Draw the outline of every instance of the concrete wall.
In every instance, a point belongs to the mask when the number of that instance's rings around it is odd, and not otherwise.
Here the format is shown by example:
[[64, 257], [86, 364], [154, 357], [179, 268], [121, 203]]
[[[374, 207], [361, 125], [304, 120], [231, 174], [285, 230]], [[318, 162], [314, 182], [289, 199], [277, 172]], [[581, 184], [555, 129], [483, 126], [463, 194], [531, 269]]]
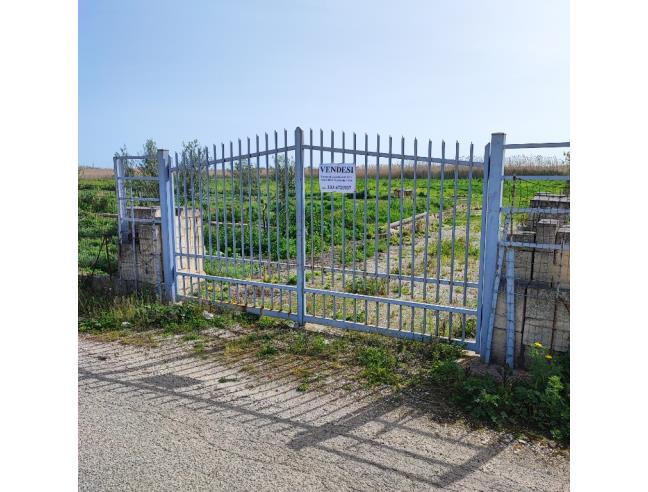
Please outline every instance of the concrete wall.
[[[569, 348], [570, 317], [569, 312], [570, 280], [569, 269], [570, 251], [562, 249], [555, 251], [542, 250], [535, 248], [514, 248], [515, 260], [515, 287], [514, 291], [515, 327], [514, 366], [523, 367], [529, 362], [529, 347], [538, 341], [554, 352], [567, 352]], [[523, 227], [509, 236], [510, 241], [560, 245], [564, 247], [569, 245], [569, 226], [567, 222], [569, 215], [545, 213], [530, 214]], [[506, 265], [503, 264], [494, 322], [491, 352], [491, 360], [495, 363], [504, 364], [506, 360], [507, 320], [506, 281]], [[538, 194], [532, 201], [532, 208], [569, 208], [569, 197], [544, 194]]]

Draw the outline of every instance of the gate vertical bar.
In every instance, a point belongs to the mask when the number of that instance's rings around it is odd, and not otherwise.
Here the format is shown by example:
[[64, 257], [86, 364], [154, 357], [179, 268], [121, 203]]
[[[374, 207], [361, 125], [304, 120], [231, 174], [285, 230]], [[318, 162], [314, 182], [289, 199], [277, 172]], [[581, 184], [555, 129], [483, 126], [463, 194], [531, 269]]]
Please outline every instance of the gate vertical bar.
[[506, 363], [510, 368], [514, 368], [515, 334], [515, 290], [514, 279], [515, 257], [513, 248], [507, 248], [506, 255], [506, 298], [507, 328], [506, 351]]
[[297, 270], [297, 323], [299, 327], [304, 327], [305, 299], [304, 293], [305, 275], [305, 229], [304, 225], [305, 217], [305, 210], [304, 203], [305, 199], [304, 178], [303, 149], [303, 130], [298, 127], [295, 130], [294, 142], [295, 140], [295, 167], [296, 205], [296, 220], [297, 254], [296, 262]]
[[174, 233], [173, 235], [174, 219], [173, 192], [169, 167], [170, 162], [168, 150], [159, 149], [157, 152], [157, 158], [159, 170], [159, 185], [161, 220], [162, 246], [161, 250], [162, 256], [163, 277], [164, 287], [162, 294], [165, 301], [170, 302], [175, 302], [176, 296], [176, 275], [174, 266], [175, 248]]
[[504, 148], [506, 137], [505, 133], [493, 133], [491, 136], [488, 175], [484, 179], [485, 208], [481, 213], [486, 214], [485, 227], [482, 231], [484, 239], [482, 254], [483, 258], [483, 268], [480, 280], [482, 286], [479, 307], [481, 314], [479, 321], [480, 341], [480, 353], [483, 360], [487, 354], [487, 343], [490, 338], [486, 332], [492, 324], [490, 319], [492, 315], [490, 308], [492, 301], [498, 287], [495, 282], [497, 263], [501, 204], [502, 204], [502, 187], [504, 172]]

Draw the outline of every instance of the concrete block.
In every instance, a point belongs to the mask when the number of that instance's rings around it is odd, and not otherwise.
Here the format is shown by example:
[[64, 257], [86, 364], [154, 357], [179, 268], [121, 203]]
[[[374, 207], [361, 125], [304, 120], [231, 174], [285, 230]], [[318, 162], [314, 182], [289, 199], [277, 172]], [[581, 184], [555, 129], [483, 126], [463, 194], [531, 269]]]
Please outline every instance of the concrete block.
[[528, 288], [526, 294], [526, 310], [525, 315], [527, 318], [544, 319], [553, 320], [553, 316], [555, 303], [555, 292], [553, 289], [535, 288]]
[[529, 288], [527, 292], [524, 335], [522, 344], [529, 346], [538, 341], [555, 351], [567, 351], [569, 347], [570, 317], [569, 312], [569, 291], [557, 292], [553, 289]]
[[531, 279], [532, 271], [532, 267], [533, 253], [529, 250], [524, 250], [515, 248], [515, 279], [522, 282], [526, 283]]
[[554, 337], [552, 349], [555, 352], [561, 352], [563, 353], [569, 351], [570, 343], [570, 335], [569, 331], [554, 331]]
[[538, 192], [531, 201], [531, 208], [543, 208], [566, 209], [570, 209], [570, 197], [566, 195], [560, 195], [554, 194], [547, 192]]
[[[530, 202], [530, 207], [533, 208], [560, 209], [570, 209], [570, 198], [565, 195], [559, 195], [543, 192], [538, 192]], [[533, 212], [529, 214], [528, 223], [528, 227], [535, 229], [540, 221], [547, 219], [557, 220], [560, 224], [564, 224], [569, 215], [547, 211], [549, 212]]]
[[555, 272], [554, 261], [554, 252], [545, 250], [536, 250], [533, 259], [533, 276], [532, 280], [535, 281], [550, 284], [554, 281]]
[[569, 291], [562, 291], [556, 295], [556, 330], [563, 331], [570, 332], [570, 312], [569, 308], [570, 304], [569, 297]]
[[542, 343], [544, 347], [551, 347], [552, 327], [552, 321], [543, 319], [535, 319], [527, 317], [525, 321], [525, 329], [522, 343], [527, 346], [531, 346], [536, 342]]
[[533, 230], [519, 230], [509, 235], [509, 240], [515, 242], [534, 243], [535, 241], [536, 232]]
[[558, 229], [560, 225], [560, 221], [558, 219], [548, 218], [543, 218], [537, 222], [536, 229], [536, 242], [544, 244], [555, 244], [556, 234]]
[[570, 251], [557, 251], [554, 255], [554, 283], [562, 288], [568, 289], [570, 285]]
[[556, 234], [556, 244], [569, 244], [570, 242], [570, 226], [567, 224], [560, 226]]

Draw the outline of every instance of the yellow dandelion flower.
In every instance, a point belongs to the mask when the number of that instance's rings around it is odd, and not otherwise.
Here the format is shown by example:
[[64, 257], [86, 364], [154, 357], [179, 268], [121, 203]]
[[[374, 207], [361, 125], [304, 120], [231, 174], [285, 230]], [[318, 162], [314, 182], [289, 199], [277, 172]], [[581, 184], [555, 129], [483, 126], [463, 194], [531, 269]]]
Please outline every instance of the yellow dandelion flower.
[[542, 343], [538, 341], [534, 343], [534, 347], [538, 348], [542, 348], [544, 346], [541, 344]]

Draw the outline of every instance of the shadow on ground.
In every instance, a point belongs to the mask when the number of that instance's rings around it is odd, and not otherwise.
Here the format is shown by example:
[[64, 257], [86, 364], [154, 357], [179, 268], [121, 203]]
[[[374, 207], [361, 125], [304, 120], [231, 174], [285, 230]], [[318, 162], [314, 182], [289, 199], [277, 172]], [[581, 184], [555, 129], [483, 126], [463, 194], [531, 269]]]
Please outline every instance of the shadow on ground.
[[[348, 384], [350, 375], [343, 370], [329, 376], [317, 390], [299, 392], [293, 369], [306, 366], [303, 360], [261, 359], [253, 354], [225, 357], [216, 347], [209, 356], [198, 357], [170, 342], [157, 349], [145, 349], [100, 342], [82, 336], [79, 341], [79, 392], [113, 393], [143, 401], [158, 412], [190, 411], [204, 414], [206, 422], [221, 419], [274, 440], [279, 451], [298, 458], [306, 453], [313, 453], [322, 459], [375, 473], [383, 473], [412, 485], [447, 488], [533, 488], [533, 481], [548, 489], [561, 489], [564, 464], [554, 473], [540, 469], [522, 455], [517, 456], [516, 443], [505, 436], [491, 431], [475, 429], [454, 421], [445, 405], [430, 393], [396, 393], [383, 389], [368, 390], [355, 386], [352, 391], [339, 389]], [[306, 361], [307, 368], [317, 370], [317, 361]], [[517, 474], [525, 475], [523, 483], [516, 480]], [[507, 457], [494, 463], [504, 451]], [[502, 471], [488, 472], [502, 466]], [[470, 477], [470, 484], [461, 482]]]

